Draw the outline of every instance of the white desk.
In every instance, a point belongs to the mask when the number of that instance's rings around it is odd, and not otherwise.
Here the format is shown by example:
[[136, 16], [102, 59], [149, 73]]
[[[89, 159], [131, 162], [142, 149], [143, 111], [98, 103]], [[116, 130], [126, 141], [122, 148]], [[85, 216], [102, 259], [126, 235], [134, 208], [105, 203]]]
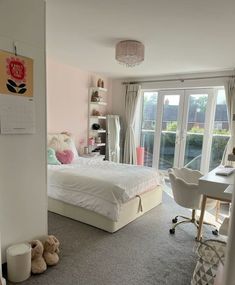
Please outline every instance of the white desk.
[[229, 187], [230, 190], [234, 187], [233, 186], [235, 177], [235, 173], [230, 174], [232, 175], [226, 176], [217, 175], [214, 173], [216, 173], [219, 167], [217, 167], [206, 175], [200, 178], [199, 181], [199, 191], [203, 196], [202, 204], [201, 209], [201, 213], [199, 221], [199, 225], [198, 229], [197, 240], [201, 239], [202, 228], [205, 210], [206, 206], [206, 202], [207, 198], [209, 198], [222, 201], [231, 202], [232, 198], [232, 194], [227, 191]]
[[225, 193], [230, 196], [230, 197], [232, 201], [232, 197], [234, 190], [234, 185], [230, 185], [225, 189], [224, 193]]

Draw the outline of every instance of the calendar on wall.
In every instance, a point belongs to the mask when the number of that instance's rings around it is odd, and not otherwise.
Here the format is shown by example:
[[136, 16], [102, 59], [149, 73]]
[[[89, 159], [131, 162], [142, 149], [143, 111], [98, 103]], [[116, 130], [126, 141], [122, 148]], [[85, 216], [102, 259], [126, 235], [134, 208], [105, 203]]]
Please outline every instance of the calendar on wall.
[[23, 97], [24, 98], [16, 97], [12, 97], [0, 95], [0, 116], [1, 124], [0, 126], [1, 134], [30, 134], [35, 133], [35, 108], [34, 101], [31, 99]]
[[35, 105], [33, 99], [33, 59], [16, 55], [15, 54], [0, 50], [0, 134], [30, 134], [35, 133]]

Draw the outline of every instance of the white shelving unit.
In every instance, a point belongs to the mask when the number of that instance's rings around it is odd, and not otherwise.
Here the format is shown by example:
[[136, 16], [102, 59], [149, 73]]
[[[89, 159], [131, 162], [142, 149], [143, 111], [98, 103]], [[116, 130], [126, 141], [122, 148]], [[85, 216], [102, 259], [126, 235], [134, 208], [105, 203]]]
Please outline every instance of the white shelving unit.
[[[88, 139], [92, 137], [95, 139], [96, 137], [100, 137], [101, 139], [101, 143], [96, 143], [91, 147], [90, 148], [91, 151], [95, 149], [100, 149], [99, 153], [101, 157], [105, 158], [106, 138], [106, 128], [107, 98], [107, 89], [98, 87], [91, 87], [89, 90], [89, 96], [88, 101], [89, 99], [88, 110]], [[102, 129], [95, 130], [91, 129], [93, 124], [99, 124], [101, 128]], [[97, 100], [101, 100], [96, 102], [95, 101], [91, 101], [94, 93], [99, 96]], [[96, 111], [100, 113], [99, 115], [95, 115], [93, 111]]]
[[91, 119], [101, 119], [106, 120], [106, 116], [90, 116]]
[[100, 130], [97, 130], [97, 133], [106, 133], [106, 130], [102, 130], [104, 129]]
[[108, 104], [105, 102], [90, 102], [91, 105], [101, 105], [105, 106]]
[[106, 146], [106, 143], [96, 143], [95, 145], [98, 147], [105, 146]]

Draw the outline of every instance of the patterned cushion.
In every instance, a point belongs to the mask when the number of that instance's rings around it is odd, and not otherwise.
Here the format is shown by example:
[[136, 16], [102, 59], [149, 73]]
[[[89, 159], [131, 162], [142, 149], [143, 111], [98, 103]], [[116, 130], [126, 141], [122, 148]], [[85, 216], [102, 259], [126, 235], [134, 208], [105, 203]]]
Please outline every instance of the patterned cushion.
[[212, 265], [209, 263], [203, 261], [203, 259], [199, 259], [196, 265], [194, 272], [193, 277], [191, 281], [191, 285], [213, 285], [217, 270], [218, 266], [216, 265]]
[[215, 277], [217, 272], [218, 266], [220, 262], [224, 263], [225, 257], [225, 253], [226, 245], [224, 242], [220, 241], [212, 240], [207, 240], [209, 241], [202, 242], [199, 246], [197, 252], [199, 256], [199, 260], [197, 262], [193, 275], [191, 282], [191, 285], [213, 285], [214, 283]]

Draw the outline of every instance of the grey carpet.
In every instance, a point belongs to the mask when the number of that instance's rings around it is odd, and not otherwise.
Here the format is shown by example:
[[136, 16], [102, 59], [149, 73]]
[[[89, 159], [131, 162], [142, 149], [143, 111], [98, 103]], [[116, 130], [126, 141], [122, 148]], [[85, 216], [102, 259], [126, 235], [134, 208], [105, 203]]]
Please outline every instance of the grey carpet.
[[[193, 225], [188, 224], [179, 226], [176, 231], [175, 235], [168, 235], [172, 217], [180, 213], [189, 215], [188, 211], [176, 205], [175, 203], [168, 195], [164, 194], [163, 203], [143, 216], [114, 234], [110, 234], [95, 228], [55, 214], [49, 213], [49, 233], [57, 236], [61, 243], [61, 248], [60, 263], [56, 266], [48, 269], [44, 274], [38, 276], [34, 276], [20, 284], [29, 285], [120, 285], [189, 285], [196, 261], [196, 255], [194, 251], [196, 231]], [[208, 228], [206, 235], [213, 238]]]

